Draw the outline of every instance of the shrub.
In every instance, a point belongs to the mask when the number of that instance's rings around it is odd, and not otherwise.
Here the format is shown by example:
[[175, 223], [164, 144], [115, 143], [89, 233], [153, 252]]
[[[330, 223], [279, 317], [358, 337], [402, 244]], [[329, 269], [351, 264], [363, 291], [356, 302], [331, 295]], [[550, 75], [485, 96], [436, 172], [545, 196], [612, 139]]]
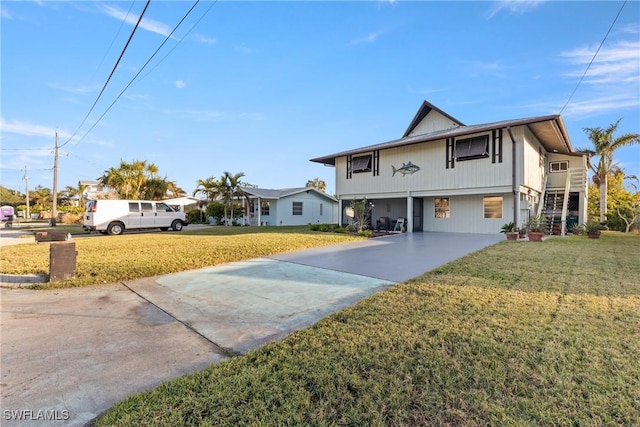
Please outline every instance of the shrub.
[[311, 231], [319, 231], [320, 227], [320, 225], [318, 224], [309, 224], [309, 227]]
[[61, 222], [64, 224], [77, 224], [81, 223], [83, 217], [83, 213], [78, 213], [68, 212], [62, 216]]

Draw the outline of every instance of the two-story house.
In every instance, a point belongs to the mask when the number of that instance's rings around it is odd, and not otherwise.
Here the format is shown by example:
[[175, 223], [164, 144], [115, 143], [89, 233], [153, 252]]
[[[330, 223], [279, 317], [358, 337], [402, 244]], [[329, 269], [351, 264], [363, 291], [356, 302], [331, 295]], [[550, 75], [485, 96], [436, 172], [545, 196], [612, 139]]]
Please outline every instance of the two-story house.
[[519, 227], [532, 215], [547, 215], [556, 234], [564, 234], [573, 224], [586, 222], [588, 157], [574, 151], [560, 114], [473, 125], [466, 125], [428, 102], [424, 101], [403, 136], [399, 139], [315, 158], [310, 161], [335, 167], [336, 192], [342, 224], [349, 223], [348, 208], [351, 201], [365, 198], [372, 202], [371, 223], [373, 227], [403, 218], [408, 231], [498, 233], [504, 223], [513, 221]]

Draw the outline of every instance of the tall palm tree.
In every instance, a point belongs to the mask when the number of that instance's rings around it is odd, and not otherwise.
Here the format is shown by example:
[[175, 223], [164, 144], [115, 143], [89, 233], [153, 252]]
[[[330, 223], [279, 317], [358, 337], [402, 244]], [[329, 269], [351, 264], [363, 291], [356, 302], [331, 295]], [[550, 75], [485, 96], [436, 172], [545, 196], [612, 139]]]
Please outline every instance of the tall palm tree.
[[221, 179], [222, 184], [223, 182], [223, 198], [225, 202], [229, 204], [230, 208], [230, 212], [231, 222], [227, 224], [232, 226], [234, 217], [233, 212], [234, 200], [240, 198], [245, 197], [245, 194], [241, 187], [242, 183], [241, 178], [245, 176], [243, 172], [232, 174], [226, 170]]
[[594, 149], [583, 149], [578, 151], [591, 155], [599, 156], [599, 160], [595, 166], [590, 163], [590, 167], [594, 173], [594, 182], [599, 186], [600, 192], [600, 223], [606, 222], [608, 177], [617, 169], [613, 162], [613, 154], [619, 148], [630, 145], [640, 143], [640, 134], [625, 134], [614, 139], [614, 134], [619, 124], [622, 119], [618, 119], [618, 121], [605, 129], [599, 127], [593, 128], [583, 128], [593, 145]]

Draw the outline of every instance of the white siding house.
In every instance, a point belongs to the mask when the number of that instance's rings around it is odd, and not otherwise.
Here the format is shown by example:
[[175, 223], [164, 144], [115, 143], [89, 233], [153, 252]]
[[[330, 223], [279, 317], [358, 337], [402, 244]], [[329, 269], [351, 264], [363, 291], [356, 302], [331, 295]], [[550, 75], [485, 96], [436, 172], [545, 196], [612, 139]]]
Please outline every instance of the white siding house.
[[314, 188], [306, 187], [282, 189], [267, 189], [243, 187], [242, 189], [248, 199], [248, 206], [245, 206], [245, 223], [251, 225], [263, 225], [275, 226], [321, 224], [337, 224], [339, 220], [337, 199], [325, 193]]
[[429, 103], [424, 101], [402, 138], [395, 140], [315, 158], [310, 161], [335, 166], [336, 194], [340, 205], [341, 223], [349, 222], [344, 210], [352, 200], [366, 198], [374, 204], [370, 219], [374, 229], [382, 217], [386, 221], [405, 217], [408, 231], [427, 231], [497, 233], [505, 223], [512, 221], [521, 226], [530, 215], [543, 214], [549, 217], [557, 233], [564, 233], [574, 222], [585, 223], [587, 204], [587, 156], [574, 152], [561, 117], [557, 115], [519, 119], [476, 125], [466, 125]]

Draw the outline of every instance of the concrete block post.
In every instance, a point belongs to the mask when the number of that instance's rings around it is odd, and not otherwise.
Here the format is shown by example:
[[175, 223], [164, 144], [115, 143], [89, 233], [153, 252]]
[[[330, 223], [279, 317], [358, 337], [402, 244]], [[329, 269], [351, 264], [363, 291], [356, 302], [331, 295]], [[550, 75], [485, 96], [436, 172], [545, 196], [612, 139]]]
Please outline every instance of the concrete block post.
[[50, 282], [73, 279], [75, 277], [77, 253], [75, 249], [75, 242], [67, 242], [52, 242], [50, 245]]

